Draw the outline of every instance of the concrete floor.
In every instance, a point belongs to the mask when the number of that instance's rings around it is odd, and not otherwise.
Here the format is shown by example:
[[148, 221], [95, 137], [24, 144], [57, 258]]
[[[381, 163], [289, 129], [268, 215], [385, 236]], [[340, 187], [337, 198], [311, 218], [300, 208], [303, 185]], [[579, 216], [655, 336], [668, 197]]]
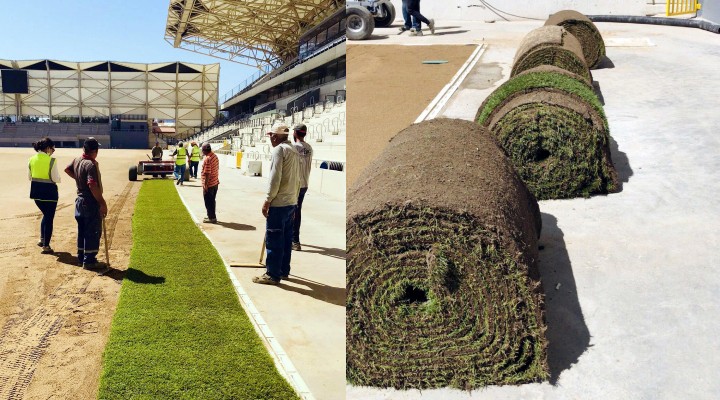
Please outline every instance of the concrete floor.
[[[611, 128], [613, 160], [623, 181], [623, 190], [616, 194], [583, 199], [539, 202], [543, 217], [540, 266], [546, 294], [551, 382], [517, 386], [491, 387], [471, 392], [453, 390], [401, 391], [347, 386], [347, 399], [715, 399], [720, 391], [720, 329], [718, 296], [720, 292], [720, 186], [717, 181], [720, 168], [720, 116], [718, 112], [720, 35], [689, 28], [603, 23], [597, 24], [608, 46], [604, 68], [592, 71]], [[508, 78], [513, 56], [522, 37], [543, 22], [500, 22], [492, 24], [437, 21], [439, 35], [418, 38], [396, 34], [396, 27], [377, 29], [371, 44], [486, 44], [485, 54], [439, 115], [471, 120], [485, 97]]]
[[[265, 324], [261, 330], [271, 351], [281, 364], [282, 368], [306, 399], [338, 399], [345, 395], [345, 202], [309, 190], [304, 200], [301, 234], [302, 252], [293, 252], [290, 279], [277, 287], [254, 284], [251, 277], [263, 274], [264, 269], [252, 268], [231, 268], [234, 276], [246, 295], [242, 300], [250, 299]], [[265, 231], [265, 219], [261, 213], [267, 178], [243, 176], [239, 170], [222, 166], [220, 172], [220, 185], [217, 197], [217, 225], [200, 224], [227, 264], [258, 262]], [[200, 221], [206, 215], [200, 182], [196, 181], [177, 188], [195, 220]], [[311, 394], [303, 393], [305, 384]], [[297, 382], [298, 374], [304, 382]]]

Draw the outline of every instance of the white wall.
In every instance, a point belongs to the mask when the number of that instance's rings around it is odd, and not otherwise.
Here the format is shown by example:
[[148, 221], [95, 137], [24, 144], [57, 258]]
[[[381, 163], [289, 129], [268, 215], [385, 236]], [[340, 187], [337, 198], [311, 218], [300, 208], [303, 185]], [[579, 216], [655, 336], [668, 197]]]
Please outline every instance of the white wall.
[[[539, 0], [532, 1], [526, 0], [485, 0], [486, 3], [497, 9], [524, 17], [546, 19], [551, 14], [564, 9], [572, 9], [585, 14], [596, 15], [612, 14], [617, 15], [645, 15], [647, 0], [549, 0], [545, 1]], [[498, 21], [504, 20], [478, 0], [421, 0], [421, 13], [428, 18], [433, 18], [440, 23], [444, 20], [456, 21], [469, 20], [481, 21], [494, 20]], [[402, 16], [401, 10], [402, 0], [392, 0], [397, 12], [396, 19], [401, 20]], [[504, 15], [508, 20], [520, 20], [520, 18]]]
[[715, 23], [720, 23], [720, 3], [716, 0], [701, 0], [700, 2], [702, 6], [701, 10], [698, 11], [698, 16]]

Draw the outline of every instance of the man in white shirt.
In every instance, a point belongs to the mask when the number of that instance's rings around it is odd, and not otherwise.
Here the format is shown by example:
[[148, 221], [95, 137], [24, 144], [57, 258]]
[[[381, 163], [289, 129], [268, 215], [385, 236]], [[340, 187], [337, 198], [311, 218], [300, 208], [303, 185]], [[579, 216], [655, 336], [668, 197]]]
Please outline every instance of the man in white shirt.
[[268, 132], [273, 148], [271, 154], [269, 183], [266, 198], [261, 211], [266, 218], [266, 273], [253, 279], [254, 283], [276, 285], [283, 279], [288, 279], [290, 268], [291, 252], [293, 229], [293, 216], [296, 208], [300, 183], [299, 174], [299, 156], [297, 151], [288, 139], [289, 131], [287, 125], [279, 123], [273, 126], [271, 132]]
[[307, 131], [307, 127], [303, 124], [298, 124], [293, 128], [294, 146], [298, 150], [299, 157], [300, 187], [297, 202], [297, 207], [293, 224], [294, 225], [292, 251], [301, 251], [300, 237], [301, 213], [303, 201], [306, 193], [308, 189], [309, 177], [312, 165], [313, 150], [310, 144], [304, 141]]

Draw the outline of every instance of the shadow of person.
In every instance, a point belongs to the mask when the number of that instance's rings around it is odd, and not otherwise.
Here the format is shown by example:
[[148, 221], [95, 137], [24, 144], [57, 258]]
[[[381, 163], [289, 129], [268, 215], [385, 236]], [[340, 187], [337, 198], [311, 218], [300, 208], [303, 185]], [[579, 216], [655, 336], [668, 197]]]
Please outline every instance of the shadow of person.
[[114, 280], [119, 282], [123, 280], [126, 275], [127, 270], [121, 270], [110, 267], [108, 271], [102, 274], [102, 275], [110, 278]]
[[[329, 248], [312, 245], [302, 243], [303, 250], [300, 250], [305, 253], [314, 253], [334, 258], [341, 259], [346, 259], [346, 249]], [[318, 249], [317, 251], [307, 250], [307, 248]]]
[[148, 275], [141, 271], [133, 268], [129, 268], [126, 272], [124, 278], [136, 283], [145, 284], [161, 284], [165, 282], [165, 277], [160, 277]]
[[67, 252], [56, 252], [53, 254], [57, 257], [57, 261], [61, 263], [74, 266], [78, 266], [79, 264], [77, 256], [69, 253]]
[[468, 30], [456, 30], [454, 31], [449, 31], [437, 32], [437, 30], [434, 34], [434, 36], [439, 36], [455, 34], [459, 34], [468, 32]]
[[611, 135], [610, 139], [610, 143], [611, 158], [616, 170], [618, 177], [619, 185], [618, 192], [622, 192], [624, 183], [628, 183], [630, 178], [634, 173], [630, 165], [629, 160], [626, 153], [620, 151], [617, 143]]
[[548, 361], [550, 372], [550, 383], [556, 385], [562, 372], [570, 368], [590, 346], [590, 334], [584, 320], [577, 293], [577, 289], [570, 260], [566, 248], [563, 234], [557, 225], [557, 220], [553, 215], [542, 213], [542, 231], [539, 243], [541, 247], [538, 266], [545, 294], [546, 317], [547, 327], [546, 336], [549, 343], [548, 348]]
[[288, 291], [294, 292], [311, 297], [318, 300], [338, 306], [345, 307], [346, 303], [346, 288], [342, 287], [333, 287], [314, 281], [297, 276], [291, 275], [287, 281], [308, 287], [307, 289], [299, 287], [282, 284], [278, 285], [278, 287]]
[[256, 230], [258, 229], [254, 226], [239, 223], [231, 222], [225, 222], [219, 221], [215, 224], [226, 228], [227, 228], [235, 230], [248, 231]]

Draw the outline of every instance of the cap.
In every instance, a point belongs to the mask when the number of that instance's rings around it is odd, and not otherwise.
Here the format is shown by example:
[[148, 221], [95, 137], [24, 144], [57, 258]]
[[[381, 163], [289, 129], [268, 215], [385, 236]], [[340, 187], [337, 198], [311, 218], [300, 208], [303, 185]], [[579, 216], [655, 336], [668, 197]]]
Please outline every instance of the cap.
[[293, 129], [296, 131], [303, 133], [305, 133], [307, 132], [307, 128], [305, 124], [299, 123], [300, 124], [296, 124]]
[[278, 123], [274, 125], [273, 125], [270, 132], [267, 133], [269, 134], [273, 134], [288, 135], [289, 133], [289, 129], [287, 125], [283, 123]]
[[100, 145], [96, 138], [92, 137], [88, 137], [84, 142], [83, 147], [85, 151], [91, 151], [98, 150], [100, 146]]

